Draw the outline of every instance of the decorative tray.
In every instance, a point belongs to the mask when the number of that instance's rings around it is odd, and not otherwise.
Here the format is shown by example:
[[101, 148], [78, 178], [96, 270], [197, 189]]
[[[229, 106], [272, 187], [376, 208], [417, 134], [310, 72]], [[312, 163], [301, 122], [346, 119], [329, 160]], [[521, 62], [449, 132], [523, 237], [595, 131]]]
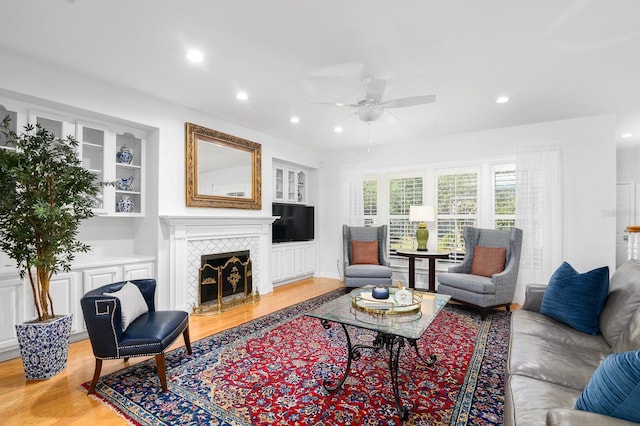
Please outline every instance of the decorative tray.
[[399, 304], [394, 295], [401, 289], [389, 287], [389, 299], [377, 299], [372, 296], [372, 292], [373, 286], [366, 286], [352, 290], [350, 294], [352, 298], [352, 305], [355, 309], [372, 314], [393, 315], [406, 315], [413, 314], [421, 310], [422, 294], [411, 289], [406, 289], [412, 293], [412, 302], [409, 304]]

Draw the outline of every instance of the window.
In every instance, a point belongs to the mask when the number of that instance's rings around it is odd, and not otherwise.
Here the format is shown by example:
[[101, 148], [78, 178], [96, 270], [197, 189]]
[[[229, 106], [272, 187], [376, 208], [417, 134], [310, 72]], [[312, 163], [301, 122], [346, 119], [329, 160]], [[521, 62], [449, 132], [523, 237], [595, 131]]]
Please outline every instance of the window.
[[405, 247], [412, 247], [415, 239], [415, 226], [409, 222], [409, 215], [410, 205], [423, 205], [423, 179], [420, 175], [415, 177], [395, 178], [389, 179], [389, 243], [392, 250]]
[[464, 226], [476, 226], [478, 209], [478, 172], [476, 168], [460, 170], [445, 170], [438, 174], [437, 179], [437, 225], [438, 249], [443, 251], [464, 252], [465, 250], [462, 230]]
[[495, 229], [508, 229], [515, 226], [515, 207], [516, 181], [515, 164], [507, 164], [494, 167], [493, 174], [493, 183], [494, 203], [493, 207], [494, 225]]
[[365, 225], [375, 225], [377, 222], [378, 209], [377, 205], [378, 189], [378, 184], [377, 180], [365, 180], [363, 183], [363, 195], [364, 209]]

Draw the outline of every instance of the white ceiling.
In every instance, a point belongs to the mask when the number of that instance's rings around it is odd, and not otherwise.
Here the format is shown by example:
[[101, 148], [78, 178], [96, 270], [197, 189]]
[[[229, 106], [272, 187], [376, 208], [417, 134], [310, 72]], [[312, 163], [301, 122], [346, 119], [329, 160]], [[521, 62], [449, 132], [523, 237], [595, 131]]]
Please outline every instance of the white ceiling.
[[[633, 132], [632, 142], [640, 140], [640, 2], [636, 0], [321, 0], [179, 0], [0, 0], [0, 45], [95, 77], [189, 107], [287, 141], [321, 148], [368, 145], [368, 125], [349, 115], [349, 108], [311, 104], [312, 100], [355, 103], [363, 92], [360, 79], [369, 75], [389, 79], [384, 99], [429, 94], [437, 95], [437, 103], [392, 110], [398, 124], [374, 123], [371, 130], [372, 143], [426, 142], [439, 135], [606, 113], [619, 114], [619, 133]], [[187, 48], [201, 49], [206, 60], [197, 66], [184, 60]], [[234, 99], [236, 90], [245, 90], [251, 98], [243, 103]], [[496, 96], [510, 95], [511, 103], [495, 104]], [[331, 129], [340, 122], [346, 131], [338, 135]], [[301, 122], [293, 126], [289, 121], [290, 115], [299, 115]]]

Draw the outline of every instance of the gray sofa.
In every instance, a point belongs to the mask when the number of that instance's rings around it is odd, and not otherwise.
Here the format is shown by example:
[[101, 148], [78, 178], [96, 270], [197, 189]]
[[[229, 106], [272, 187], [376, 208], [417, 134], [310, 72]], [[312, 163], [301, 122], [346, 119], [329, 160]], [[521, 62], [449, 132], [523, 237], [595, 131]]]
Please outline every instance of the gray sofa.
[[546, 285], [527, 285], [525, 302], [522, 309], [512, 313], [510, 340], [505, 379], [505, 400], [504, 425], [638, 425], [631, 422], [607, 416], [573, 409], [574, 405], [597, 367], [610, 353], [640, 350], [640, 262], [631, 260], [619, 268], [611, 277], [608, 297], [599, 318], [600, 333], [594, 336], [577, 331], [539, 313]]

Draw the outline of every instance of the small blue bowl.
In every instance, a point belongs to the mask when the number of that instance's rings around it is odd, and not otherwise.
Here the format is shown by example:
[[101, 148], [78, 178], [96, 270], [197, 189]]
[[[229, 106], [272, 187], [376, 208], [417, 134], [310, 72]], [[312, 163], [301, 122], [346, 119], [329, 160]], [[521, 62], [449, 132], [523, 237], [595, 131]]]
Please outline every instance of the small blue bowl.
[[374, 287], [372, 290], [372, 297], [376, 299], [388, 299], [389, 297], [389, 288], [387, 287]]

